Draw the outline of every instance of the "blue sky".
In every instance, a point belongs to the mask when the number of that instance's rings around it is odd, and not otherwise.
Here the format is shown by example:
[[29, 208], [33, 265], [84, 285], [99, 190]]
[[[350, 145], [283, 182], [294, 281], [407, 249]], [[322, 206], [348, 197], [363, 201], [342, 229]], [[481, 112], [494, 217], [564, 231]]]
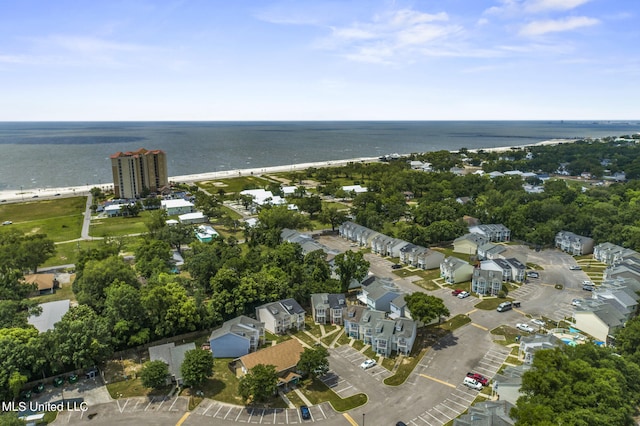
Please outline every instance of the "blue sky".
[[171, 1], [95, 0], [88, 1], [0, 0], [0, 121], [49, 120], [383, 120], [640, 119], [640, 2], [636, 0], [335, 0], [197, 0]]

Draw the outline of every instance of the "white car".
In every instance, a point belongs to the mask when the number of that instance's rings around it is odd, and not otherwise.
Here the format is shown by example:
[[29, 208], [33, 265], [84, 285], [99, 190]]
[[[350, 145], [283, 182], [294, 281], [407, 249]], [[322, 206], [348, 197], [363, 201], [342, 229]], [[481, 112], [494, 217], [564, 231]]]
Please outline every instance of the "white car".
[[456, 296], [461, 299], [468, 297], [469, 295], [470, 297], [470, 293], [466, 291], [463, 291], [461, 292]]
[[530, 333], [535, 331], [532, 327], [527, 324], [519, 323], [517, 325], [516, 323], [516, 328], [522, 331], [525, 331]]
[[366, 359], [360, 366], [361, 368], [366, 370], [376, 365], [377, 364], [375, 360], [371, 359]]
[[573, 307], [574, 306], [581, 306], [582, 302], [580, 299], [573, 299], [571, 303]]
[[538, 319], [534, 319], [530, 322], [539, 326], [544, 326], [546, 325], [544, 320]]
[[12, 221], [5, 221], [1, 224], [4, 225], [11, 225], [12, 223]]
[[468, 387], [472, 389], [479, 390], [479, 391], [483, 389], [483, 385], [471, 377], [465, 377], [463, 381], [463, 384]]

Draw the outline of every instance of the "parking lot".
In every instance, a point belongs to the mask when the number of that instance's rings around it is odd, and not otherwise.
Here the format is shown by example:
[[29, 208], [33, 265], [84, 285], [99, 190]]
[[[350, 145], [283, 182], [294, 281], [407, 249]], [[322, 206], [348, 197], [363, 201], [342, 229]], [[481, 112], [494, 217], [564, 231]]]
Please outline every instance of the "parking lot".
[[243, 423], [270, 424], [294, 424], [307, 423], [326, 420], [337, 415], [328, 403], [310, 406], [309, 408], [311, 416], [311, 420], [303, 420], [298, 409], [286, 409], [280, 408], [274, 409], [243, 407], [225, 404], [205, 398], [194, 411], [192, 415], [208, 417], [212, 419], [231, 421]]

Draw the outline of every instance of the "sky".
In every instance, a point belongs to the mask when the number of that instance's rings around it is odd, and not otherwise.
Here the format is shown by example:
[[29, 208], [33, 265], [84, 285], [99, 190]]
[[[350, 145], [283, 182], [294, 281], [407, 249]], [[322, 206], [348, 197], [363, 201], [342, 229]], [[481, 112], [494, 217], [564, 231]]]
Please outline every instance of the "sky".
[[640, 0], [184, 0], [180, 1], [140, 0], [0, 0], [0, 121], [120, 121], [341, 120], [638, 120], [640, 113]]

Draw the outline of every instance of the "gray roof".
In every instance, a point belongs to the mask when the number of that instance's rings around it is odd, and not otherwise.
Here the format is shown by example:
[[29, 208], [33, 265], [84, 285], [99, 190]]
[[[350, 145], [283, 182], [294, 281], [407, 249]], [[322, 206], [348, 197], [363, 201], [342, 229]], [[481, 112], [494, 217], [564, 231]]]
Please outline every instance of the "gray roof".
[[291, 298], [288, 299], [285, 299], [275, 302], [265, 304], [260, 306], [256, 308], [256, 312], [261, 309], [265, 309], [269, 311], [271, 315], [277, 318], [285, 316], [285, 312], [289, 315], [297, 314], [301, 314], [305, 313], [304, 309], [298, 304], [298, 302]]
[[32, 315], [27, 319], [28, 323], [32, 325], [41, 333], [45, 332], [48, 330], [53, 330], [55, 323], [59, 322], [62, 318], [70, 309], [70, 299], [43, 303], [39, 305], [42, 309], [42, 313], [38, 316]]
[[169, 371], [176, 381], [181, 382], [182, 378], [181, 367], [185, 357], [185, 353], [190, 350], [196, 349], [195, 343], [191, 342], [183, 345], [175, 346], [175, 343], [170, 343], [149, 347], [149, 355], [151, 361], [159, 360], [164, 362], [168, 365]]
[[259, 329], [264, 327], [264, 323], [246, 316], [242, 315], [224, 322], [222, 326], [211, 333], [209, 341], [230, 333], [238, 334], [244, 332], [248, 329]]
[[311, 295], [311, 302], [313, 306], [318, 307], [322, 306], [323, 307], [333, 309], [344, 307], [346, 306], [346, 299], [344, 294], [323, 293], [316, 293]]

